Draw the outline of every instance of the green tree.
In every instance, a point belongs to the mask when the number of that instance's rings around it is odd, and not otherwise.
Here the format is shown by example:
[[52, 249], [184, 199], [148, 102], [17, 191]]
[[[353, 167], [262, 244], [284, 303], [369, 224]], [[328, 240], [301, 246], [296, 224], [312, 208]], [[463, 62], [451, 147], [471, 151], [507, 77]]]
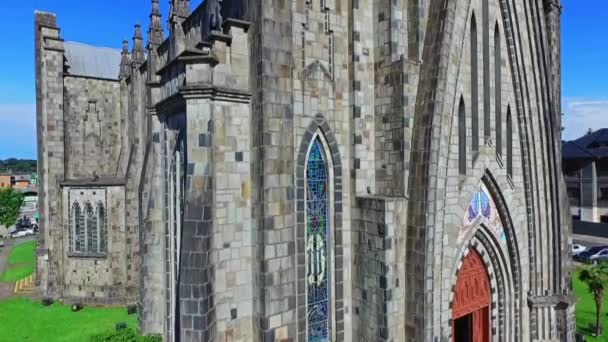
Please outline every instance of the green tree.
[[593, 295], [596, 308], [596, 336], [601, 335], [600, 318], [601, 310], [605, 286], [608, 282], [608, 263], [602, 262], [595, 265], [585, 267], [579, 274], [579, 279], [586, 284], [589, 292]]
[[22, 194], [10, 188], [0, 189], [0, 225], [4, 225], [5, 227], [9, 227], [13, 225], [16, 221], [19, 216], [20, 210], [24, 199]]

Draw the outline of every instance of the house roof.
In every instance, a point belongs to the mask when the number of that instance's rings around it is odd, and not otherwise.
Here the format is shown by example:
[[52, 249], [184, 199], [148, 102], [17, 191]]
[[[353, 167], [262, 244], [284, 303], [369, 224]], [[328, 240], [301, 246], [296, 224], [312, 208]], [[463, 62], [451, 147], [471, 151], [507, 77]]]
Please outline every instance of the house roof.
[[14, 180], [17, 181], [28, 181], [33, 177], [29, 174], [22, 175], [24, 174], [20, 175], [14, 175]]
[[564, 160], [573, 159], [601, 159], [608, 158], [608, 128], [603, 128], [585, 135], [578, 139], [566, 142], [562, 145], [562, 156]]
[[121, 56], [121, 50], [104, 47], [93, 46], [77, 42], [70, 42], [66, 41], [64, 44], [67, 72], [68, 75], [82, 76], [114, 80], [118, 80], [120, 68]]
[[608, 167], [608, 128], [603, 128], [585, 135], [578, 139], [562, 143], [562, 167], [564, 172], [569, 173], [579, 170], [594, 162], [599, 165], [603, 165], [602, 168]]

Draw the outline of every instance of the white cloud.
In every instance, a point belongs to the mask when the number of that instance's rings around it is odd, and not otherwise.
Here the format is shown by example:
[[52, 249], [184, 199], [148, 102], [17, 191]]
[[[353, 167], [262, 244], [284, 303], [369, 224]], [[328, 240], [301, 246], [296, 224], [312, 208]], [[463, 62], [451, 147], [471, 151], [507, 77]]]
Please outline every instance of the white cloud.
[[571, 98], [565, 98], [563, 102], [563, 108], [564, 116], [562, 122], [562, 126], [564, 126], [563, 137], [564, 140], [571, 140], [579, 138], [586, 133], [589, 129], [596, 130], [602, 128], [608, 128], [608, 99]]

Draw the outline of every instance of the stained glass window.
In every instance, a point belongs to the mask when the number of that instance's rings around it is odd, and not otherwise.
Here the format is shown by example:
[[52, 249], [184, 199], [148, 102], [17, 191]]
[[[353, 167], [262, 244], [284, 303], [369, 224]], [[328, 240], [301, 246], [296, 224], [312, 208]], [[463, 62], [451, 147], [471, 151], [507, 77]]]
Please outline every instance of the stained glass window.
[[479, 223], [483, 223], [494, 232], [501, 242], [504, 242], [506, 238], [503, 224], [494, 201], [491, 196], [486, 186], [482, 184], [473, 194], [463, 220], [463, 225], [458, 238], [459, 245], [467, 231]]
[[76, 202], [74, 202], [72, 207], [71, 218], [73, 221], [73, 232], [72, 236], [73, 238], [72, 251], [80, 251], [82, 247], [81, 244], [81, 238], [84, 233], [84, 217], [79, 204]]
[[106, 253], [107, 243], [106, 220], [106, 215], [104, 206], [100, 201], [97, 206], [97, 220], [99, 239], [99, 248], [98, 252], [102, 253]]
[[96, 254], [105, 254], [107, 249], [107, 239], [106, 212], [103, 204], [99, 202], [95, 210], [90, 202], [86, 202], [83, 209], [76, 200], [70, 212], [70, 218], [72, 226], [71, 231], [71, 252], [75, 253]]
[[85, 250], [88, 252], [92, 252], [97, 251], [97, 219], [94, 214], [93, 208], [90, 202], [85, 203], [86, 228], [85, 230], [86, 232], [86, 245]]
[[329, 240], [328, 211], [328, 178], [327, 165], [325, 161], [321, 142], [318, 138], [313, 142], [307, 162], [306, 175], [306, 273], [307, 305], [307, 329], [309, 342], [322, 342], [329, 341], [329, 275], [328, 244]]

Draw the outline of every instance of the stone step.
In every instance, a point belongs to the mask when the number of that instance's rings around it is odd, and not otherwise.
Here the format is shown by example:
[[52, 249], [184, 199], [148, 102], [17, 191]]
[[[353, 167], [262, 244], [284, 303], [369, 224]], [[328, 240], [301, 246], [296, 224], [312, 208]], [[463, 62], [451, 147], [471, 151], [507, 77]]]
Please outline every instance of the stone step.
[[14, 292], [14, 293], [19, 294], [30, 294], [35, 292], [36, 291], [35, 282], [35, 278], [34, 274], [31, 275], [23, 279], [19, 280], [15, 283]]

